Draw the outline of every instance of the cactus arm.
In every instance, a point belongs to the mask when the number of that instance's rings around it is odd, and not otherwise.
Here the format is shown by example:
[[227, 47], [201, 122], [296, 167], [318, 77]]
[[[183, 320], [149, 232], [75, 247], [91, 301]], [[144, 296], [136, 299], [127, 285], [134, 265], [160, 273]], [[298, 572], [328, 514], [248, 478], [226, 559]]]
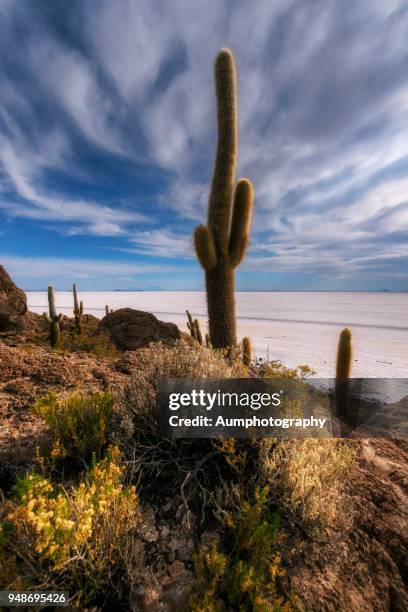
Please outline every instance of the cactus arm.
[[238, 266], [244, 257], [249, 239], [249, 232], [252, 218], [253, 200], [253, 188], [251, 182], [247, 179], [240, 179], [235, 190], [233, 211], [229, 243], [229, 252], [230, 264], [234, 267]]
[[83, 306], [83, 301], [80, 301], [79, 309], [79, 313], [82, 317], [84, 309]]
[[51, 324], [52, 322], [52, 320], [50, 316], [47, 312], [43, 312], [43, 317], [47, 322]]
[[237, 113], [236, 90], [236, 73], [234, 57], [229, 49], [222, 49], [216, 58], [215, 67], [215, 81], [217, 108], [218, 140], [214, 172], [209, 200], [208, 217], [208, 226], [217, 248], [225, 252], [228, 247], [228, 236], [230, 224], [232, 200], [235, 180], [237, 149]]
[[211, 271], [216, 265], [216, 255], [214, 243], [212, 236], [207, 226], [203, 225], [199, 225], [195, 230], [194, 235], [194, 243], [197, 256], [203, 268], [207, 271]]

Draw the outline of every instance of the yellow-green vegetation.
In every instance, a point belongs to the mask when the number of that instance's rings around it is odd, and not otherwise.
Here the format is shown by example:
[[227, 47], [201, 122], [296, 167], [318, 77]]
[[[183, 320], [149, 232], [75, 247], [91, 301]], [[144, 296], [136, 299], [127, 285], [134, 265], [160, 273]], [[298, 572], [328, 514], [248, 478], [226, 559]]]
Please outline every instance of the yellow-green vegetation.
[[281, 564], [281, 558], [278, 551], [280, 518], [279, 512], [270, 510], [269, 492], [267, 487], [256, 490], [252, 501], [243, 501], [238, 512], [227, 514], [225, 519], [226, 535], [225, 551], [221, 551], [220, 546], [213, 546], [210, 550], [199, 549], [195, 557], [195, 571], [197, 579], [190, 605], [193, 612], [217, 612], [228, 608], [245, 612], [277, 611], [285, 612], [293, 609], [291, 604], [278, 594], [277, 578], [284, 574]]
[[32, 411], [44, 419], [51, 431], [54, 441], [58, 443], [64, 456], [75, 457], [88, 461], [94, 453], [99, 457], [109, 441], [107, 437], [113, 414], [114, 402], [113, 395], [109, 392], [100, 392], [84, 395], [79, 392], [72, 393], [65, 398], [60, 398], [55, 392], [51, 392], [46, 396], [41, 398], [34, 404]]
[[2, 555], [17, 556], [21, 564], [28, 568], [34, 581], [58, 586], [75, 593], [76, 603], [86, 603], [96, 596], [112, 593], [115, 587], [115, 576], [119, 575], [127, 536], [139, 523], [138, 502], [135, 486], [124, 486], [122, 482], [124, 471], [120, 464], [120, 452], [115, 446], [108, 450], [106, 458], [93, 466], [78, 485], [68, 490], [63, 487], [36, 473], [31, 473], [16, 482], [13, 499], [7, 503], [1, 530]]
[[262, 358], [257, 358], [252, 366], [254, 376], [261, 378], [288, 378], [292, 379], [299, 378], [304, 379], [314, 374], [314, 370], [306, 364], [299, 365], [295, 368], [289, 368], [283, 364], [278, 360], [270, 360]]

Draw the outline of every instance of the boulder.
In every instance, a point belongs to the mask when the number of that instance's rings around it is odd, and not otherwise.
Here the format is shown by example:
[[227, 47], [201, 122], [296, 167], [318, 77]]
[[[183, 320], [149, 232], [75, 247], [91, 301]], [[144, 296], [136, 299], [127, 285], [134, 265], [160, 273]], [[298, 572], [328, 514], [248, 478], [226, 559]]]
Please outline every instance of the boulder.
[[139, 348], [148, 346], [151, 342], [163, 342], [168, 345], [173, 346], [177, 340], [181, 339], [181, 333], [175, 324], [160, 321], [154, 315], [150, 313], [129, 308], [122, 308], [106, 315], [99, 324], [97, 329], [97, 333], [107, 335], [114, 344], [122, 350], [133, 350]]
[[18, 330], [23, 329], [27, 326], [27, 303], [26, 296], [23, 290], [17, 287], [3, 266], [0, 264], [0, 331]]

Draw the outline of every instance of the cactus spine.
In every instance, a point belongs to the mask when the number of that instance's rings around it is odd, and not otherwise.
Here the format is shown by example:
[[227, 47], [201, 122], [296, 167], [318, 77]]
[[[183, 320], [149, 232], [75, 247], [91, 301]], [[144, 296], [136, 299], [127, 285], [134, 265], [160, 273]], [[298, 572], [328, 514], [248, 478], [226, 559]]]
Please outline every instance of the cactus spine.
[[82, 323], [83, 307], [83, 303], [81, 300], [78, 304], [78, 300], [76, 286], [77, 285], [73, 284], [74, 307], [75, 324], [76, 328], [78, 334], [82, 334]]
[[248, 243], [253, 204], [253, 190], [251, 182], [244, 178], [235, 183], [237, 148], [237, 118], [236, 73], [234, 57], [229, 49], [222, 49], [216, 58], [215, 67], [215, 80], [217, 104], [218, 138], [215, 166], [209, 199], [208, 214], [208, 223], [197, 227], [194, 234], [194, 240], [197, 256], [205, 272], [210, 335], [211, 343], [215, 348], [229, 348], [236, 345], [236, 325], [234, 287], [234, 270], [243, 259]]
[[345, 327], [340, 334], [337, 353], [336, 368], [335, 396], [336, 406], [336, 416], [342, 419], [347, 418], [349, 398], [349, 381], [351, 373], [352, 351], [352, 338], [351, 331]]
[[244, 337], [242, 341], [242, 358], [244, 365], [248, 367], [250, 366], [252, 361], [253, 347], [251, 339], [248, 337]]
[[58, 345], [60, 340], [60, 322], [62, 319], [62, 314], [57, 315], [55, 303], [55, 294], [53, 286], [48, 286], [48, 293], [49, 313], [43, 313], [44, 317], [50, 325], [50, 338], [51, 346], [54, 347]]

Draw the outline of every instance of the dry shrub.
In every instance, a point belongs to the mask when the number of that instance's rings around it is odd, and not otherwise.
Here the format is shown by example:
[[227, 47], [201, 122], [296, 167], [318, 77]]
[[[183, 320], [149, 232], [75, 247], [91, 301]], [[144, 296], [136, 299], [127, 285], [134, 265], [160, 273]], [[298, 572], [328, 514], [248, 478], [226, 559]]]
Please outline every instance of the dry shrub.
[[161, 377], [168, 378], [231, 378], [238, 377], [244, 373], [244, 369], [241, 362], [237, 359], [230, 365], [223, 355], [222, 351], [212, 349], [208, 349], [197, 344], [191, 345], [188, 343], [181, 341], [171, 348], [161, 344], [154, 344], [148, 349], [141, 351], [150, 363], [152, 368], [152, 373], [155, 378]]
[[354, 446], [349, 442], [337, 439], [309, 439], [285, 440], [277, 443], [270, 439], [266, 439], [261, 442], [259, 455], [261, 476], [274, 487], [278, 501], [282, 508], [288, 512], [290, 517], [302, 527], [311, 537], [318, 538], [331, 530], [343, 530], [351, 525], [353, 513], [350, 507], [345, 489], [348, 474], [357, 457]]
[[[161, 478], [154, 484], [164, 492], [173, 492], [183, 486], [183, 495], [190, 499], [197, 498], [196, 493], [206, 496], [206, 488], [217, 476], [214, 466], [219, 460], [219, 453], [213, 439], [185, 439], [179, 440], [163, 438], [159, 430], [158, 408], [156, 404], [156, 383], [159, 378], [230, 378], [239, 376], [243, 366], [236, 363], [229, 364], [219, 352], [196, 345], [181, 342], [170, 348], [159, 343], [139, 351], [127, 359], [131, 359], [132, 380], [124, 390], [119, 401], [121, 405], [121, 416], [120, 429], [129, 464], [134, 469], [134, 478], [140, 470], [146, 482], [152, 482], [152, 478]], [[136, 360], [138, 368], [136, 374], [134, 368]], [[120, 368], [127, 367], [126, 363], [122, 362]]]

